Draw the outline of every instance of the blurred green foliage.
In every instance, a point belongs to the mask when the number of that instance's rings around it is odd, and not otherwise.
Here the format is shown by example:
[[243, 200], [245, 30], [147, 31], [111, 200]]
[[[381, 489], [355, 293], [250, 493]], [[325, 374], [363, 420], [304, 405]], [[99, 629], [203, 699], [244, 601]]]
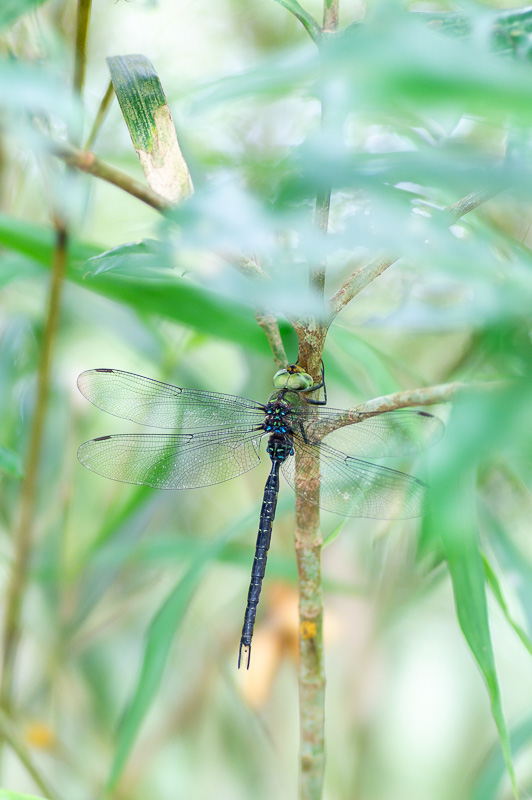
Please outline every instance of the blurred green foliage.
[[[318, 51], [289, 10], [298, 12], [296, 3], [99, 3], [92, 10], [84, 103], [72, 98], [73, 2], [5, 3], [0, 10], [0, 289], [0, 536], [4, 578], [10, 571], [34, 398], [54, 242], [52, 216], [59, 210], [69, 222], [69, 257], [39, 478], [35, 532], [16, 685], [17, 722], [32, 758], [62, 797], [93, 798], [120, 779], [115, 796], [270, 798], [295, 795], [296, 693], [293, 664], [286, 654], [260, 716], [242, 699], [234, 665], [264, 475], [251, 474], [221, 486], [184, 493], [166, 493], [109, 483], [81, 470], [74, 453], [84, 439], [127, 428], [86, 405], [75, 389], [76, 374], [89, 367], [117, 367], [186, 386], [266, 399], [275, 370], [266, 338], [253, 317], [258, 306], [276, 314], [290, 359], [297, 358], [296, 339], [285, 315], [315, 313], [317, 300], [308, 290], [308, 266], [327, 259], [327, 295], [377, 254], [389, 253], [401, 259], [356, 297], [332, 324], [325, 351], [329, 402], [337, 408], [406, 388], [445, 382], [503, 381], [498, 391], [473, 393], [436, 412], [448, 422], [446, 437], [425, 459], [403, 466], [431, 482], [433, 502], [417, 540], [415, 523], [348, 521], [325, 555], [329, 690], [327, 798], [381, 800], [509, 798], [488, 704], [453, 618], [452, 586], [459, 625], [486, 682], [505, 747], [501, 697], [519, 763], [518, 782], [530, 792], [530, 707], [532, 406], [531, 118], [530, 8], [503, 11], [482, 4], [424, 10], [389, 2], [341, 4], [343, 30]], [[88, 132], [107, 84], [106, 56], [142, 52], [154, 63], [170, 103], [195, 187], [194, 197], [163, 216], [102, 180], [65, 170], [50, 150], [73, 129]], [[140, 181], [143, 177], [116, 102], [93, 146], [100, 158]], [[267, 576], [268, 585], [296, 583], [291, 537], [293, 497], [283, 496]], [[317, 191], [333, 186], [330, 236], [318, 235], [311, 215]], [[494, 198], [451, 226], [444, 209], [475, 190]], [[10, 749], [5, 751], [5, 790], [37, 792]], [[238, 253], [256, 256], [269, 279], [259, 285], [233, 267]], [[276, 605], [267, 587], [262, 616], [265, 631], [276, 626]], [[307, 30], [322, 12], [316, 1], [304, 6]], [[324, 534], [336, 537], [339, 519], [324, 515]]]

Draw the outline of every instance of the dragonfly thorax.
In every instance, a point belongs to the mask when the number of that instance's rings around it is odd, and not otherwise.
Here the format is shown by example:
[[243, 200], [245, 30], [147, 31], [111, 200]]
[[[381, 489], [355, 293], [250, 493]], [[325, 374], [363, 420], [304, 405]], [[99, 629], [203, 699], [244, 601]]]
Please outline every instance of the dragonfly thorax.
[[284, 462], [293, 452], [293, 443], [288, 435], [276, 432], [271, 435], [268, 441], [267, 452], [272, 461]]
[[290, 404], [280, 399], [269, 401], [265, 408], [266, 416], [263, 425], [264, 431], [271, 434], [267, 447], [267, 452], [271, 459], [275, 461], [284, 461], [293, 452], [291, 414], [291, 408]]
[[287, 403], [279, 399], [268, 402], [265, 408], [265, 412], [266, 416], [263, 425], [264, 430], [269, 433], [277, 432], [283, 434], [290, 433], [292, 429], [291, 424], [291, 406]]

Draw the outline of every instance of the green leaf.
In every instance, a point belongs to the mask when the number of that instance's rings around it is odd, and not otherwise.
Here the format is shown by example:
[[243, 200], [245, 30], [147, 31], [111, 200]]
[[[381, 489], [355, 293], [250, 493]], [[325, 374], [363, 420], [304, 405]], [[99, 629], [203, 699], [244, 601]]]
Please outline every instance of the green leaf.
[[227, 535], [217, 540], [207, 551], [203, 551], [193, 562], [185, 574], [158, 610], [150, 625], [147, 635], [141, 672], [132, 698], [119, 725], [115, 754], [108, 781], [108, 788], [113, 789], [119, 780], [141, 725], [150, 707], [160, 683], [170, 649], [184, 617], [193, 595], [208, 564], [217, 558], [227, 539]]
[[[489, 24], [489, 32], [495, 48], [501, 51], [512, 51], [521, 56], [529, 56], [529, 38], [532, 31], [532, 9], [530, 7], [514, 10], [485, 14]], [[471, 36], [475, 27], [475, 18], [476, 14], [469, 17], [461, 13], [421, 12], [420, 17], [434, 29], [451, 36], [460, 37]], [[481, 23], [485, 27], [484, 18]]]
[[494, 427], [494, 420], [500, 420], [503, 413], [511, 420], [518, 417], [516, 410], [523, 402], [523, 390], [520, 385], [506, 392], [479, 399], [472, 397], [457, 400], [444, 438], [435, 451], [437, 461], [428, 513], [424, 524], [440, 537], [452, 582], [458, 620], [467, 643], [484, 677], [491, 703], [492, 715], [498, 730], [501, 747], [515, 797], [518, 793], [507, 726], [504, 716], [489, 627], [486, 593], [486, 573], [478, 539], [474, 480], [477, 462], [485, 448], [498, 446], [497, 437], [503, 438], [505, 434], [504, 426]]
[[123, 244], [90, 259], [87, 263], [93, 275], [97, 275], [109, 271], [119, 271], [125, 274], [134, 274], [140, 270], [167, 268], [172, 268], [171, 253], [165, 244], [157, 240], [147, 239], [143, 241]]
[[[485, 762], [472, 790], [469, 796], [471, 800], [497, 800], [502, 797], [501, 784], [505, 775], [505, 763], [500, 748], [495, 746]], [[529, 716], [512, 730], [511, 735], [512, 750], [516, 755], [525, 749], [530, 747], [532, 736], [532, 716]]]
[[[508, 535], [505, 527], [495, 515], [485, 510], [483, 517], [483, 525], [489, 536], [490, 544], [495, 554], [497, 561], [504, 573], [512, 576], [512, 586], [519, 601], [526, 620], [529, 637], [532, 630], [532, 566], [527, 556]], [[526, 442], [522, 442], [527, 452], [526, 456], [528, 460], [528, 450]]]
[[[493, 52], [492, 42], [481, 33], [491, 20], [491, 12], [473, 16], [475, 35], [467, 39], [447, 37], [427, 28], [419, 14], [401, 12], [397, 6], [390, 6], [385, 15], [370, 14], [364, 24], [352, 28], [329, 42], [322, 54], [324, 82], [342, 80], [345, 94], [328, 109], [330, 114], [338, 112], [334, 107], [339, 101], [347, 111], [347, 97], [351, 95], [350, 108], [380, 113], [419, 114], [422, 119], [435, 110], [450, 115], [452, 127], [463, 113], [475, 113], [502, 123], [501, 115], [510, 113], [517, 120], [529, 123], [531, 118], [532, 89], [528, 64]], [[380, 59], [375, 59], [376, 48]]]
[[321, 27], [310, 13], [305, 10], [296, 0], [274, 0], [291, 12], [303, 25], [312, 39], [316, 42], [318, 41], [322, 33]]
[[173, 120], [158, 76], [149, 60], [143, 55], [110, 56], [107, 60], [114, 89], [149, 187], [171, 203], [176, 203], [193, 193], [189, 171], [180, 149]]
[[486, 597], [484, 564], [479, 549], [475, 520], [473, 474], [457, 470], [457, 480], [448, 479], [444, 503], [440, 493], [435, 503], [434, 513], [437, 517], [445, 554], [452, 581], [458, 619], [463, 634], [484, 678], [490, 698], [493, 718], [497, 727], [504, 757], [516, 799], [518, 793], [512, 758], [509, 736], [504, 716], [490, 633]]
[[18, 454], [0, 445], [0, 472], [11, 477], [18, 478], [23, 478], [23, 473], [22, 464]]
[[19, 17], [43, 4], [47, 0], [3, 0], [0, 4], [0, 29], [1, 29], [15, 22]]
[[[253, 311], [250, 307], [209, 291], [172, 273], [164, 278], [141, 275], [137, 277], [106, 272], [94, 275], [87, 269], [86, 261], [101, 254], [101, 249], [72, 238], [69, 245], [68, 279], [84, 288], [126, 305], [140, 312], [164, 317], [189, 326], [205, 334], [228, 340], [268, 356], [270, 351], [266, 338], [256, 322]], [[55, 239], [55, 233], [47, 228], [12, 218], [5, 215], [0, 215], [0, 245], [30, 257], [48, 268], [51, 262]], [[292, 331], [287, 322], [281, 325], [282, 336], [290, 336]]]
[[327, 536], [323, 541], [322, 547], [324, 548], [330, 545], [336, 539], [343, 529], [349, 518], [344, 518]]
[[504, 615], [507, 621], [514, 630], [527, 651], [532, 655], [532, 644], [525, 631], [512, 617], [507, 604], [504, 598], [499, 582], [495, 573], [485, 556], [483, 558], [486, 577], [488, 584]]

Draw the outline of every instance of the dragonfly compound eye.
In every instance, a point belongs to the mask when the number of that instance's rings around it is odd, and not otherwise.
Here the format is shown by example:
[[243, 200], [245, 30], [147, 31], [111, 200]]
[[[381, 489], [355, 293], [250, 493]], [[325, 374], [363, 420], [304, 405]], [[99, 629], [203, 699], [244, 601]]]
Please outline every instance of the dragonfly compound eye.
[[309, 389], [313, 386], [314, 382], [311, 376], [303, 371], [291, 373], [289, 370], [284, 369], [279, 371], [274, 375], [273, 382], [274, 386], [279, 389], [288, 389], [296, 391], [304, 391]]

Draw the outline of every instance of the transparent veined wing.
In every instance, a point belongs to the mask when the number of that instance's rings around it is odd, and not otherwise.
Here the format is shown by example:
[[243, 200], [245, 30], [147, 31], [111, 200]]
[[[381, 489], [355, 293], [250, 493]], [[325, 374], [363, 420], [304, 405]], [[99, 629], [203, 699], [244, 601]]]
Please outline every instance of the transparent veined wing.
[[260, 462], [259, 449], [261, 437], [243, 430], [229, 433], [209, 432], [190, 434], [121, 434], [102, 437], [83, 443], [78, 450], [78, 459], [85, 467], [102, 476], [123, 482], [163, 489], [180, 489], [197, 488], [226, 481], [252, 469]]
[[148, 426], [173, 429], [226, 429], [239, 425], [253, 431], [264, 419], [263, 406], [245, 398], [211, 392], [180, 388], [135, 374], [113, 369], [94, 369], [82, 373], [78, 378], [78, 387], [82, 394], [97, 407], [115, 416]]
[[[337, 451], [324, 442], [310, 446], [296, 436], [294, 441], [296, 454], [283, 463], [282, 470], [288, 482], [296, 492], [312, 502], [316, 502], [316, 495], [313, 491], [313, 481], [306, 480], [305, 476], [313, 474], [312, 469], [315, 459], [319, 457], [320, 484], [318, 505], [323, 509], [346, 516], [382, 519], [400, 519], [416, 517], [422, 515], [426, 486], [414, 477], [398, 471], [366, 462]], [[296, 458], [303, 478], [297, 484], [295, 474]]]
[[[375, 458], [408, 455], [417, 453], [437, 442], [443, 434], [445, 427], [440, 419], [423, 411], [403, 410], [394, 410], [343, 426], [327, 434], [323, 439], [326, 444], [349, 455]], [[308, 440], [312, 443], [317, 440], [315, 433], [319, 432], [321, 426], [336, 423], [347, 419], [349, 412], [335, 409], [310, 409], [304, 410], [313, 420], [308, 431]]]

